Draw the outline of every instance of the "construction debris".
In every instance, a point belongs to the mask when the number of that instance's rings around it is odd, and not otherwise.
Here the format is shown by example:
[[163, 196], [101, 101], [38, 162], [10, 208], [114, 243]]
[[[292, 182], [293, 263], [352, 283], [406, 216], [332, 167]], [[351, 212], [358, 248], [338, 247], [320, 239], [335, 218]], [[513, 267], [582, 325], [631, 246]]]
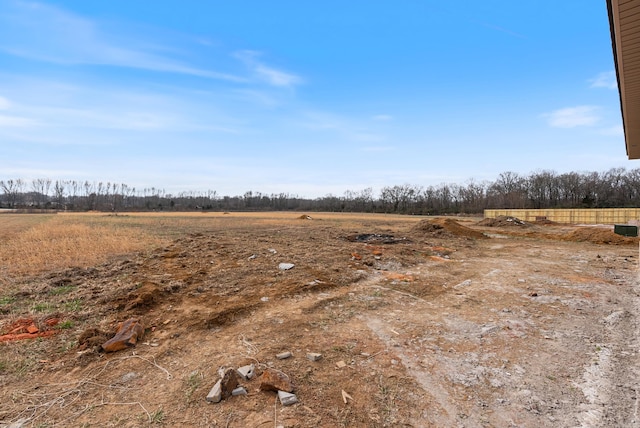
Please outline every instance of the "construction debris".
[[141, 339], [144, 334], [144, 328], [141, 322], [138, 318], [131, 318], [120, 324], [118, 329], [114, 337], [103, 344], [102, 349], [106, 352], [114, 352], [132, 347], [136, 345], [137, 341]]
[[270, 368], [266, 368], [263, 372], [259, 379], [260, 379], [260, 384], [259, 389], [262, 391], [277, 391], [294, 392], [294, 386], [290, 379], [288, 375], [278, 370]]
[[280, 401], [283, 406], [288, 406], [294, 404], [298, 402], [297, 397], [295, 394], [286, 392], [282, 390], [278, 391], [278, 397]]

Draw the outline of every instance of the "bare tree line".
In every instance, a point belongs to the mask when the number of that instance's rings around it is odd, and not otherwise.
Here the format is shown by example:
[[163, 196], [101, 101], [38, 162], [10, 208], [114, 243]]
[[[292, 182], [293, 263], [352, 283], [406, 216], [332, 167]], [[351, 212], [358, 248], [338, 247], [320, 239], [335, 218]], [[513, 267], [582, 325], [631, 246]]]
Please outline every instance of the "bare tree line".
[[543, 170], [524, 175], [509, 171], [501, 173], [495, 181], [477, 182], [469, 179], [465, 184], [445, 183], [435, 186], [425, 186], [406, 184], [383, 187], [377, 196], [370, 187], [360, 190], [346, 190], [342, 196], [329, 194], [316, 199], [303, 198], [286, 193], [270, 194], [248, 191], [242, 195], [222, 196], [213, 190], [199, 192], [185, 191], [174, 195], [155, 187], [139, 189], [123, 183], [67, 180], [53, 180], [48, 178], [0, 180], [0, 208], [36, 210], [43, 209], [78, 211], [182, 211], [205, 210], [230, 211], [260, 211], [275, 210], [367, 212], [418, 214], [478, 213], [491, 208], [583, 208], [640, 207], [640, 169], [613, 168], [604, 172], [573, 172], [559, 174], [553, 171]]

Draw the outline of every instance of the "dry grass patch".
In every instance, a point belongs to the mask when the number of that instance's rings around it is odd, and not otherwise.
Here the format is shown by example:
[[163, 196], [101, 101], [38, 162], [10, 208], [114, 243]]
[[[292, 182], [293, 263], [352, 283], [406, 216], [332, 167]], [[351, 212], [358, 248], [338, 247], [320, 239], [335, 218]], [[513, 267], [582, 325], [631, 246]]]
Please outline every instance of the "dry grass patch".
[[71, 267], [85, 267], [94, 265], [105, 261], [111, 256], [142, 250], [159, 241], [144, 230], [116, 225], [96, 225], [66, 222], [63, 218], [56, 218], [49, 221], [37, 224], [30, 228], [12, 236], [0, 245], [0, 271], [13, 275], [34, 274], [47, 271]]
[[0, 242], [10, 238], [38, 224], [51, 220], [56, 214], [15, 214], [11, 213], [7, 214], [2, 214], [0, 214]]

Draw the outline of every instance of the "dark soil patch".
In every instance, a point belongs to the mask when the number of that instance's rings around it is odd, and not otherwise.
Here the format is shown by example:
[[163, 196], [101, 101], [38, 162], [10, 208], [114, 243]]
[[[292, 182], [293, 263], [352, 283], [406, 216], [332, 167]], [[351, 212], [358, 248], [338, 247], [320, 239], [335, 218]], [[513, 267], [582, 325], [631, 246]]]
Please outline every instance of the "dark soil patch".
[[387, 234], [355, 234], [345, 237], [351, 242], [359, 242], [373, 244], [394, 244], [404, 242], [410, 242], [405, 238], [396, 238], [395, 236]]

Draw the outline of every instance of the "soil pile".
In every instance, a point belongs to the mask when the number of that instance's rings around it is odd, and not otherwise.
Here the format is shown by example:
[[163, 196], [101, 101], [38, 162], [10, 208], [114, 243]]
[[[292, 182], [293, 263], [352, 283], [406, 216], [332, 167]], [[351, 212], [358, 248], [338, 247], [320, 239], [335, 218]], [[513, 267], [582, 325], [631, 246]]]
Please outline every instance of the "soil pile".
[[562, 240], [568, 241], [587, 242], [598, 244], [621, 245], [630, 245], [638, 243], [638, 238], [625, 237], [617, 234], [612, 231], [613, 230], [594, 227], [584, 227], [575, 230], [562, 236]]
[[435, 219], [423, 220], [416, 224], [412, 229], [412, 231], [437, 237], [458, 236], [475, 239], [483, 239], [488, 237], [480, 232], [474, 230], [462, 225], [453, 219], [445, 218], [437, 218]]
[[477, 223], [479, 226], [496, 227], [528, 227], [531, 225], [526, 222], [515, 217], [509, 216], [499, 216], [495, 218], [487, 218]]
[[544, 218], [540, 218], [542, 219], [537, 219], [535, 220], [535, 224], [540, 225], [547, 226], [545, 225], [551, 226], [555, 225], [559, 225], [560, 223]]

